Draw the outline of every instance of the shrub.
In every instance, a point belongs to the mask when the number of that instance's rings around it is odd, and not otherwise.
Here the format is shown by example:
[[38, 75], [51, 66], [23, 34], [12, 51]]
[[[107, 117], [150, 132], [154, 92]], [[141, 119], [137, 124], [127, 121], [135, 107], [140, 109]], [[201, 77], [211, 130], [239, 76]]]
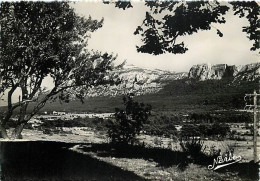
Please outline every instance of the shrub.
[[145, 131], [149, 134], [159, 136], [164, 136], [169, 137], [172, 135], [177, 135], [177, 130], [175, 126], [176, 124], [180, 122], [180, 117], [179, 117], [175, 115], [158, 114], [150, 117], [148, 121], [144, 124], [144, 131]]
[[213, 146], [209, 147], [209, 154], [208, 152], [209, 156], [214, 157], [216, 157], [220, 155], [221, 151], [221, 149], [217, 149], [215, 145], [211, 145]]
[[77, 119], [69, 120], [64, 120], [58, 119], [56, 120], [43, 120], [43, 122], [41, 126], [44, 127], [48, 128], [63, 127], [83, 127], [87, 125], [84, 122]]
[[216, 136], [219, 138], [223, 138], [225, 137], [231, 132], [230, 127], [228, 124], [223, 123], [219, 123], [209, 124], [204, 123], [202, 124], [186, 124], [182, 126], [181, 131], [181, 136], [184, 137], [204, 136], [210, 137], [215, 136]]
[[153, 141], [156, 146], [161, 146], [163, 143], [162, 139], [161, 139], [157, 137], [155, 137], [154, 141]]
[[194, 124], [186, 124], [182, 126], [181, 131], [181, 136], [184, 137], [190, 137], [199, 136], [201, 135], [198, 125]]
[[212, 134], [215, 135], [219, 136], [223, 138], [223, 137], [227, 136], [228, 133], [230, 133], [230, 126], [224, 123], [214, 123], [212, 126]]
[[199, 138], [192, 137], [188, 138], [186, 140], [182, 140], [180, 141], [180, 145], [183, 151], [184, 152], [193, 157], [194, 158], [201, 155], [205, 151], [206, 147], [204, 146], [204, 142]]
[[43, 134], [46, 134], [52, 136], [50, 135], [54, 135], [53, 134], [51, 130], [46, 128], [46, 129], [43, 130]]
[[43, 128], [47, 128], [64, 127], [87, 127], [95, 129], [99, 131], [102, 131], [106, 129], [106, 124], [103, 118], [87, 118], [89, 117], [82, 118], [78, 117], [80, 118], [76, 118], [69, 120], [60, 120], [62, 119], [50, 120], [42, 119], [42, 123], [39, 129]]
[[211, 124], [200, 124], [198, 127], [199, 131], [201, 135], [205, 136], [209, 137], [207, 136], [212, 136], [211, 131], [212, 133], [212, 128]]
[[135, 140], [136, 135], [139, 134], [143, 127], [143, 124], [147, 121], [150, 114], [151, 109], [151, 105], [146, 105], [142, 103], [137, 102], [133, 100], [133, 95], [125, 95], [123, 99], [124, 105], [124, 109], [115, 108], [115, 119], [113, 120], [108, 121], [107, 127], [108, 129], [108, 135], [112, 142], [112, 143], [116, 143], [125, 144], [133, 143]]

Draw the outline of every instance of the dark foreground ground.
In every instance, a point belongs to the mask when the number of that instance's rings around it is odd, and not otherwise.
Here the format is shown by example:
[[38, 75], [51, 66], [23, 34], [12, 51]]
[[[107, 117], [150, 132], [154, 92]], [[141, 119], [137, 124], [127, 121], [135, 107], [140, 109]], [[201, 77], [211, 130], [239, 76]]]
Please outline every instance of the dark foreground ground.
[[48, 181], [57, 180], [63, 181], [68, 180], [143, 180], [142, 178], [128, 171], [125, 171], [117, 167], [90, 157], [65, 149], [74, 145], [72, 144], [53, 142], [2, 142], [1, 144], [1, 178], [0, 180], [5, 181], [18, 180], [16, 181], [25, 180], [44, 180]]
[[[15, 180], [19, 181], [40, 180], [52, 181], [97, 180], [143, 180], [147, 179], [156, 180], [230, 180], [259, 180], [258, 164], [248, 163], [237, 163], [221, 169], [215, 172], [207, 170], [207, 165], [213, 162], [205, 157], [205, 159], [200, 158], [196, 161], [192, 161], [182, 152], [159, 148], [147, 148], [140, 146], [132, 146], [116, 148], [108, 144], [81, 144], [81, 149], [85, 154], [68, 150], [76, 144], [59, 142], [41, 141], [30, 141], [28, 142], [0, 142], [0, 171], [1, 181], [10, 181]], [[130, 165], [135, 163], [134, 160], [147, 160], [144, 162], [149, 164], [144, 168], [138, 169], [135, 173], [134, 168], [140, 168], [138, 164], [134, 165], [131, 172], [126, 170], [131, 170]], [[160, 176], [162, 177], [150, 177], [149, 175], [156, 171], [169, 171], [170, 177]], [[151, 169], [148, 173], [142, 174], [142, 169], [148, 168], [150, 162], [156, 164], [156, 167]], [[124, 160], [124, 164], [119, 164], [122, 159]]]

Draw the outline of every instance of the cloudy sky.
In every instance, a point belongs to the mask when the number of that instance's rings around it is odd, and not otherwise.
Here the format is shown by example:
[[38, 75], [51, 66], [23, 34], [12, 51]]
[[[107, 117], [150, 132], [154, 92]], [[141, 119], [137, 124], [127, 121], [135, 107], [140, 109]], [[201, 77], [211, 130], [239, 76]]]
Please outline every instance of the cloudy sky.
[[141, 53], [137, 53], [135, 46], [137, 45], [141, 45], [141, 37], [133, 34], [137, 26], [141, 24], [145, 16], [145, 12], [149, 9], [141, 2], [132, 3], [134, 7], [126, 10], [115, 8], [113, 4], [108, 5], [101, 2], [78, 2], [72, 4], [78, 14], [88, 17], [90, 15], [92, 18], [100, 20], [103, 16], [104, 20], [104, 24], [103, 27], [95, 32], [89, 42], [89, 48], [105, 51], [112, 53], [118, 54], [117, 62], [121, 62], [126, 59], [128, 64], [133, 64], [137, 66], [154, 69], [155, 68], [180, 72], [181, 71], [188, 71], [192, 64], [208, 63], [215, 64], [221, 63], [241, 65], [259, 61], [259, 57], [256, 52], [249, 51], [253, 43], [248, 40], [245, 33], [242, 32], [242, 26], [248, 25], [247, 19], [232, 15], [232, 11], [228, 12], [225, 25], [213, 24], [213, 26], [221, 30], [224, 36], [220, 38], [213, 27], [211, 31], [199, 31], [199, 33], [184, 37], [179, 40], [184, 40], [189, 49], [185, 54], [174, 55], [169, 53], [157, 56]]

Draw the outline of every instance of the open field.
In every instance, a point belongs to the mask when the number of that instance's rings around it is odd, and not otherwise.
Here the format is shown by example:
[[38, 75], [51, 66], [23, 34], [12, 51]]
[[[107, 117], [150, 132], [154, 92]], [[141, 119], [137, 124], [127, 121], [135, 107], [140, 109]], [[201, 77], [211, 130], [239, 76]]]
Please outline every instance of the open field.
[[[106, 133], [106, 124], [107, 120], [96, 118], [91, 119], [89, 118], [79, 118], [71, 120], [41, 121], [34, 119], [30, 121], [30, 125], [22, 132], [23, 140], [30, 141], [55, 141], [71, 143], [110, 143]], [[203, 144], [203, 148], [206, 153], [209, 153], [214, 146], [215, 151], [216, 150], [220, 149], [222, 153], [226, 151], [234, 148], [234, 154], [239, 154], [242, 158], [242, 162], [248, 162], [253, 160], [253, 136], [248, 133], [250, 133], [250, 129], [246, 127], [244, 123], [229, 123], [231, 131], [235, 133], [230, 137], [225, 138], [211, 137], [202, 136]], [[140, 135], [137, 138], [140, 144], [142, 144], [148, 147], [163, 148], [177, 151], [181, 151], [181, 149], [178, 138], [180, 136], [175, 136], [171, 138], [165, 134], [166, 131], [174, 128], [171, 128], [167, 121], [168, 118], [162, 117], [165, 121], [163, 122], [156, 123], [155, 127], [162, 126], [160, 129], [163, 134], [149, 134], [144, 132]], [[180, 130], [185, 123], [174, 122], [179, 124], [175, 125], [173, 120], [174, 127], [178, 128], [173, 134], [180, 134]], [[13, 128], [9, 128], [9, 135]], [[260, 147], [260, 138], [258, 138], [259, 145]]]
[[[54, 142], [45, 141], [31, 142], [25, 141], [23, 142], [1, 142], [1, 156], [5, 158], [1, 166], [1, 179], [6, 180], [42, 180], [43, 177], [46, 180], [97, 180], [155, 180], [175, 180], [179, 181], [190, 180], [251, 180], [256, 180], [257, 178], [255, 174], [256, 168], [254, 164], [237, 164], [241, 169], [239, 170], [235, 165], [227, 170], [226, 169], [215, 172], [207, 170], [206, 165], [194, 164], [187, 164], [180, 162], [183, 158], [182, 154], [178, 152], [171, 152], [161, 149], [150, 149], [141, 150], [138, 155], [134, 153], [131, 155], [125, 154], [125, 155], [109, 152], [107, 144], [83, 144], [79, 145], [70, 143]], [[178, 159], [172, 159], [178, 155]], [[165, 157], [170, 155], [170, 159]]]
[[[130, 147], [128, 151], [124, 150], [115, 150], [109, 146], [107, 137], [103, 131], [96, 131], [90, 128], [82, 127], [73, 127], [71, 128], [62, 128], [59, 133], [45, 134], [42, 131], [29, 129], [25, 129], [23, 133], [23, 138], [22, 142], [27, 143], [30, 141], [34, 141], [30, 143], [45, 142], [53, 142], [53, 145], [58, 142], [65, 148], [75, 152], [81, 157], [85, 159], [93, 159], [120, 169], [124, 172], [133, 173], [135, 180], [149, 179], [150, 180], [223, 180], [256, 180], [259, 178], [255, 175], [257, 167], [252, 165], [253, 154], [252, 141], [244, 141], [226, 140], [222, 141], [204, 140], [204, 145], [208, 148], [213, 146], [224, 151], [231, 148], [234, 148], [234, 155], [238, 155], [242, 156], [242, 160], [240, 162], [230, 166], [225, 167], [216, 171], [207, 170], [208, 165], [213, 163], [213, 160], [207, 160], [201, 163], [192, 163], [188, 162], [187, 158], [183, 156], [179, 143], [177, 141], [173, 141], [169, 138], [159, 137], [148, 135], [139, 135], [139, 141], [144, 143], [145, 147]], [[92, 178], [93, 175], [90, 177], [81, 173], [77, 178]], [[25, 172], [24, 178], [32, 178], [35, 176]], [[100, 166], [96, 166], [94, 164], [92, 169], [97, 169], [97, 178]], [[59, 180], [59, 178], [52, 175], [52, 177]], [[55, 150], [56, 146], [49, 148]], [[61, 178], [66, 178], [66, 173]], [[6, 140], [0, 140], [3, 144]], [[127, 179], [131, 178], [127, 173]], [[66, 163], [68, 158], [64, 157]], [[15, 145], [17, 140], [13, 140]], [[186, 160], [187, 164], [182, 162]], [[83, 165], [88, 164], [82, 162]], [[112, 180], [114, 179], [113, 174], [112, 175]], [[210, 150], [204, 150], [207, 152]], [[14, 169], [14, 175], [16, 172]]]
[[[89, 129], [85, 127], [76, 127], [72, 128], [61, 128], [62, 131], [58, 133], [48, 134], [44, 134], [42, 131], [26, 129], [23, 132], [23, 137], [22, 141], [50, 141], [72, 143], [92, 143], [96, 144], [103, 143], [108, 143], [109, 141], [105, 133], [104, 132], [94, 131], [93, 129]], [[209, 152], [211, 147], [213, 146], [217, 149], [221, 149], [222, 152], [234, 147], [234, 154], [242, 156], [242, 162], [249, 162], [253, 160], [253, 144], [252, 137], [248, 137], [248, 140], [244, 141], [228, 140], [219, 141], [215, 140], [203, 140], [206, 147], [205, 152]], [[148, 147], [161, 148], [170, 149], [176, 151], [182, 151], [178, 141], [174, 141], [169, 138], [147, 135], [140, 135], [138, 138], [140, 142], [145, 144]], [[258, 137], [258, 153], [260, 153], [260, 137]], [[4, 141], [1, 138], [0, 141]]]
[[227, 180], [231, 181], [238, 180], [258, 180], [258, 166], [251, 163], [238, 163], [217, 171], [207, 170], [207, 164], [213, 164], [209, 162], [203, 163], [189, 163], [184, 161], [188, 159], [181, 153], [183, 152], [164, 150], [166, 149], [138, 148], [129, 148], [120, 151], [115, 150], [111, 153], [110, 149], [105, 149], [106, 145], [81, 145], [76, 145], [70, 149], [82, 154], [87, 155], [110, 164], [117, 166], [125, 170], [130, 171], [143, 178], [150, 180], [175, 180], [180, 181], [189, 180], [193, 181], [194, 180]]

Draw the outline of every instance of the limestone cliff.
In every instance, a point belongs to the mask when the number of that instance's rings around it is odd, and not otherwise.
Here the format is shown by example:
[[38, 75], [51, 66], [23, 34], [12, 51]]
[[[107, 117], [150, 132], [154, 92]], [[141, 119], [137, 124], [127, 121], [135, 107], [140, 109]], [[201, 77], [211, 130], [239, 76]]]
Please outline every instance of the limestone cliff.
[[212, 65], [210, 64], [201, 64], [192, 66], [188, 74], [188, 77], [191, 78], [197, 79], [202, 81], [205, 80], [216, 79], [220, 79], [228, 77], [234, 78], [234, 80], [245, 80], [252, 81], [258, 78], [259, 78], [260, 73], [260, 63], [251, 63], [253, 64], [242, 65], [244, 66], [239, 66], [223, 64]]

